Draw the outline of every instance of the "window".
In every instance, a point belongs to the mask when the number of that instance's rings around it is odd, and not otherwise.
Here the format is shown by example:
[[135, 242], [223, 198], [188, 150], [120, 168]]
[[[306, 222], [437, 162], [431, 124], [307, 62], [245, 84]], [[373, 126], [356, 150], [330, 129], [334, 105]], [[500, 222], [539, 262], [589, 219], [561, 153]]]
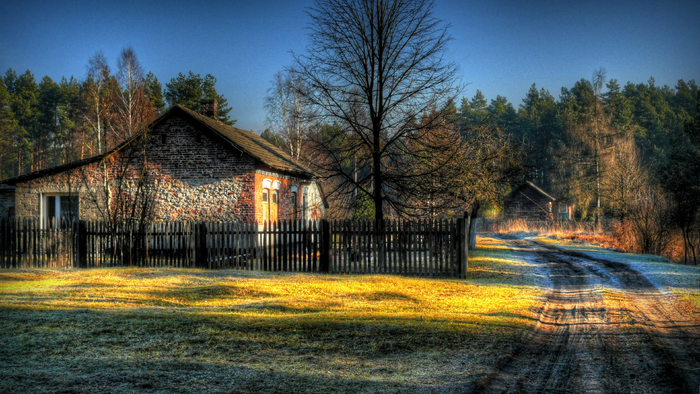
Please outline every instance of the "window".
[[291, 216], [292, 220], [296, 220], [297, 218], [297, 193], [298, 192], [295, 191], [291, 192]]
[[50, 225], [54, 220], [62, 218], [69, 220], [75, 220], [79, 218], [79, 197], [76, 195], [44, 195], [42, 199], [42, 211], [41, 215], [44, 226]]
[[263, 221], [268, 221], [270, 220], [269, 213], [269, 189], [263, 189], [262, 200]]
[[274, 204], [278, 204], [278, 192], [277, 190], [273, 190], [272, 195], [272, 203]]
[[302, 219], [304, 220], [308, 220], [307, 214], [308, 196], [306, 189], [302, 195]]

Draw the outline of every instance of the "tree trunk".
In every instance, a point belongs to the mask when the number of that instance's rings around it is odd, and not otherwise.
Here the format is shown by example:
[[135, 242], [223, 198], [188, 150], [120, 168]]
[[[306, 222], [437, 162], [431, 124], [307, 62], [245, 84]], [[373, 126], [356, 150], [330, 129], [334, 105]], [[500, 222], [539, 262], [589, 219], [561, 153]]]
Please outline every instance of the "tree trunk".
[[469, 245], [468, 249], [473, 251], [476, 247], [476, 219], [481, 205], [477, 202], [474, 203], [470, 212], [470, 234]]

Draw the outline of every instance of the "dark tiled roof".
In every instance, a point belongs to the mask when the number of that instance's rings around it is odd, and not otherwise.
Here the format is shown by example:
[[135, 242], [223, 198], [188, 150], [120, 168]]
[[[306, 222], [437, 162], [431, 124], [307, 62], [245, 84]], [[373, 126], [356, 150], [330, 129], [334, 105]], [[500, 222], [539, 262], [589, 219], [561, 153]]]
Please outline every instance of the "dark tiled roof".
[[290, 156], [273, 145], [257, 134], [253, 132], [240, 129], [224, 124], [214, 119], [202, 115], [196, 112], [178, 105], [172, 109], [178, 108], [204, 125], [212, 131], [230, 142], [236, 148], [246, 153], [265, 164], [275, 169], [310, 178], [316, 177], [311, 171], [292, 160]]
[[556, 199], [545, 192], [534, 184], [528, 181], [525, 182], [517, 187], [506, 196], [506, 198], [512, 198], [518, 192], [527, 187], [533, 188], [535, 191], [542, 195], [547, 199], [551, 201], [556, 201]]
[[[255, 133], [226, 125], [214, 119], [204, 116], [182, 106], [176, 105], [146, 128], [152, 128], [171, 115], [178, 111], [192, 118], [229, 143], [237, 150], [244, 152], [273, 169], [288, 173], [305, 178], [316, 178], [315, 174], [306, 168], [296, 163], [285, 153]], [[98, 161], [125, 147], [141, 136], [140, 132], [128, 140], [106, 153], [77, 161], [41, 170], [0, 181], [0, 184], [11, 185], [44, 176], [57, 174], [65, 171]]]

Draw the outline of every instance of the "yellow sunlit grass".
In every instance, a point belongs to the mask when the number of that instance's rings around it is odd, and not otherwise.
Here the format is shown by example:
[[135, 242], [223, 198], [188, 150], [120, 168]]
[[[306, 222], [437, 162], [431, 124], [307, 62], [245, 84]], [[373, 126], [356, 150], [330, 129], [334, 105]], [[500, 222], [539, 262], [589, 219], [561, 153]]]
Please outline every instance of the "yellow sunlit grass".
[[[380, 275], [336, 275], [132, 268], [76, 270], [29, 270], [0, 272], [0, 319], [13, 328], [0, 335], [0, 342], [11, 344], [6, 354], [14, 362], [11, 374], [27, 378], [40, 373], [44, 386], [70, 388], [94, 384], [95, 379], [111, 385], [109, 378], [124, 373], [127, 381], [109, 386], [109, 392], [126, 392], [148, 388], [176, 391], [184, 387], [201, 392], [223, 390], [278, 392], [316, 392], [331, 388], [337, 392], [355, 392], [362, 387], [376, 392], [419, 391], [423, 386], [456, 387], [465, 384], [511, 347], [522, 331], [534, 325], [535, 306], [541, 293], [530, 265], [496, 239], [480, 238], [479, 249], [470, 253], [469, 279], [430, 279]], [[85, 364], [81, 379], [74, 386], [56, 381], [68, 366]], [[179, 375], [191, 376], [193, 367], [208, 380], [192, 387], [176, 382]], [[130, 370], [133, 362], [143, 362], [154, 375], [149, 377]], [[87, 366], [100, 364], [100, 378]], [[0, 392], [10, 387], [0, 382]]]

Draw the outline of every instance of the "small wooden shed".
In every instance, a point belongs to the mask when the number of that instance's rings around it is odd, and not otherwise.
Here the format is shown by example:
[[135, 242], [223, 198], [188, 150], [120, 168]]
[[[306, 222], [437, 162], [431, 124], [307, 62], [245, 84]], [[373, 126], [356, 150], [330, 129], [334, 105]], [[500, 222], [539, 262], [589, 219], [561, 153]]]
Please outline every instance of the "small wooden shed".
[[555, 207], [558, 208], [557, 200], [529, 181], [518, 186], [514, 189], [505, 197], [504, 208], [504, 214], [507, 219], [548, 220], [554, 220]]

